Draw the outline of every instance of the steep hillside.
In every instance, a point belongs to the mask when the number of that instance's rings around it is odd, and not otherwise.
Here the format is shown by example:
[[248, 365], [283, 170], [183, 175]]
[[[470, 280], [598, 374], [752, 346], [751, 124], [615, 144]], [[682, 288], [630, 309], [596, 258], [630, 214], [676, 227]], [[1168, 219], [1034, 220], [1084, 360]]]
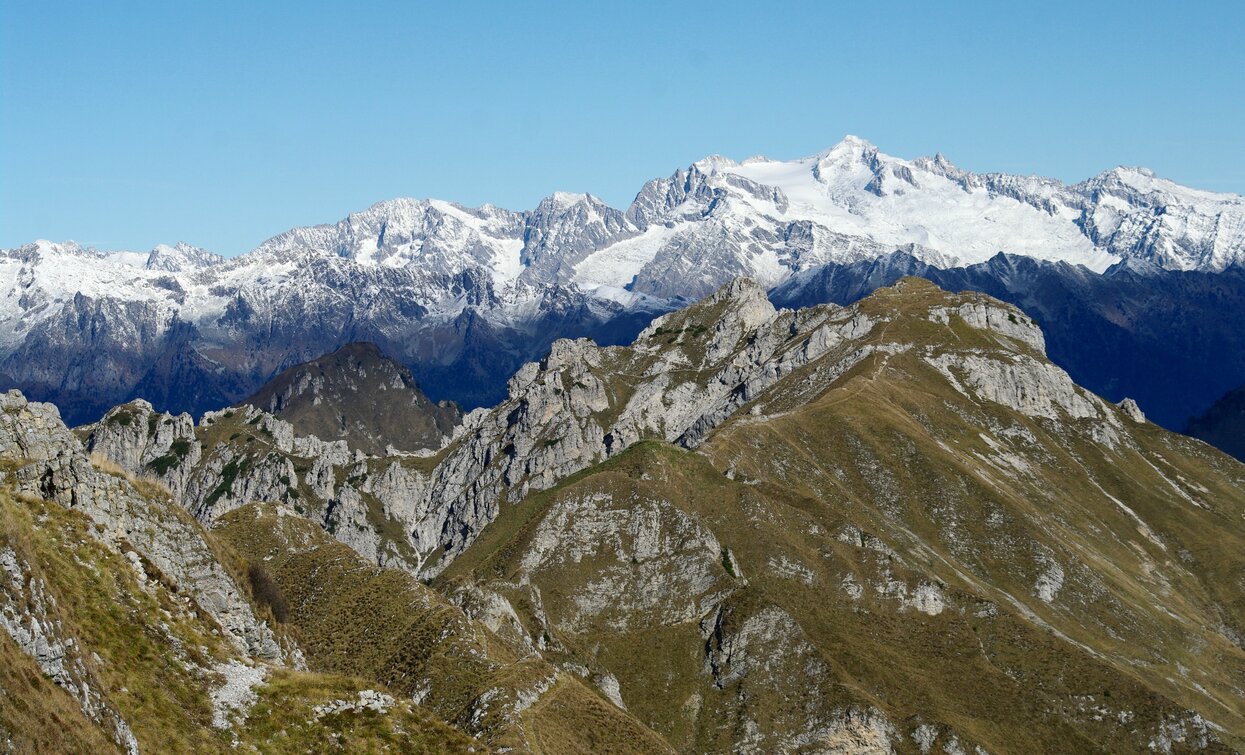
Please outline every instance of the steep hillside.
[[31, 404], [12, 392], [0, 398], [0, 688], [0, 744], [16, 752], [224, 752], [239, 749], [269, 752], [469, 752], [478, 747], [472, 740], [378, 683], [335, 674], [308, 673], [297, 643], [276, 617], [241, 560], [203, 531], [157, 483], [127, 476], [116, 466], [91, 462], [49, 405]]
[[[849, 749], [1018, 752], [1237, 749], [1245, 744], [1245, 468], [1211, 448], [1148, 423], [1130, 406], [1118, 408], [1081, 389], [1043, 356], [1041, 332], [1023, 313], [977, 295], [949, 295], [923, 281], [907, 279], [860, 302], [853, 315], [868, 323], [848, 348], [861, 356], [848, 365], [834, 349], [745, 394], [738, 411], [700, 437], [677, 436], [687, 449], [651, 440], [523, 500], [502, 503], [497, 519], [438, 576], [436, 584], [471, 606], [481, 593], [510, 606], [550, 659], [617, 677], [621, 704], [683, 751]], [[809, 349], [809, 336], [793, 328], [787, 354]]]
[[249, 505], [221, 517], [215, 532], [250, 562], [262, 565], [285, 609], [288, 625], [296, 631], [311, 667], [380, 681], [396, 693], [413, 698], [438, 715], [495, 748], [541, 753], [590, 752], [670, 752], [664, 741], [588, 686], [595, 683], [611, 690], [608, 679], [580, 679], [578, 674], [562, 672], [541, 658], [537, 649], [500, 614], [499, 633], [467, 618], [459, 608], [409, 575], [395, 570], [377, 569], [312, 523], [279, 506]]
[[385, 356], [373, 343], [353, 343], [315, 360], [286, 369], [244, 402], [289, 423], [298, 435], [313, 435], [327, 441], [344, 440], [350, 448], [374, 455], [384, 454], [388, 448], [408, 452], [437, 449], [444, 443], [462, 416], [457, 407], [447, 402], [435, 404], [418, 388], [409, 370]]

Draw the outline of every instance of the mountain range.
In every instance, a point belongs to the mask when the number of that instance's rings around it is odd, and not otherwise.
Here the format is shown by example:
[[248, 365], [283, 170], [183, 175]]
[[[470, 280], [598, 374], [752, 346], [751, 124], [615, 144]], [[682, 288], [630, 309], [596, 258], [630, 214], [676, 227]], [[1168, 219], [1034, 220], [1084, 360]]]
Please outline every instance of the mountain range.
[[[24, 696], [0, 695], [0, 732], [20, 747], [41, 736], [63, 749], [328, 751], [716, 752], [933, 753], [1077, 751], [1232, 752], [1245, 745], [1245, 466], [1205, 443], [1157, 427], [1131, 399], [1113, 403], [1085, 389], [1048, 358], [1042, 325], [1022, 310], [979, 292], [948, 293], [924, 278], [904, 277], [849, 304], [776, 309], [765, 286], [743, 277], [646, 325], [626, 346], [564, 338], [510, 376], [502, 402], [466, 413], [434, 452], [387, 448], [380, 427], [365, 452], [367, 401], [341, 401], [337, 421], [352, 433], [325, 441], [249, 402], [194, 417], [160, 412], [141, 399], [112, 408], [99, 421], [70, 431], [52, 407], [11, 392], [0, 397], [0, 637], [0, 688], [23, 684]], [[373, 346], [357, 346], [293, 371], [341, 388], [380, 373]]]
[[[0, 253], [0, 379], [37, 399], [55, 401], [71, 424], [92, 421], [120, 402], [143, 397], [159, 409], [200, 414], [242, 401], [279, 372], [354, 342], [370, 341], [404, 365], [433, 400], [453, 400], [468, 409], [502, 400], [507, 377], [562, 337], [589, 337], [603, 345], [628, 343], [653, 317], [703, 297], [737, 276], [751, 277], [785, 304], [838, 300], [846, 287], [860, 295], [913, 271], [1012, 300], [1047, 328], [1055, 361], [1104, 396], [1132, 395], [1165, 426], [1177, 428], [1245, 380], [1245, 365], [1231, 355], [1220, 368], [1206, 363], [1206, 353], [1237, 354], [1236, 340], [1214, 341], [1242, 318], [1240, 264], [1245, 256], [1245, 198], [1182, 187], [1141, 168], [1117, 168], [1080, 183], [961, 170], [942, 156], [906, 160], [886, 155], [864, 140], [850, 136], [828, 150], [798, 161], [705, 159], [644, 185], [626, 210], [612, 208], [589, 194], [554, 193], [528, 211], [467, 207], [437, 200], [392, 199], [329, 225], [291, 229], [230, 260], [188, 245], [161, 246], [146, 254], [112, 253], [41, 241]], [[1105, 352], [1099, 342], [1118, 331], [1125, 336]], [[1162, 366], [1158, 378], [1139, 368], [1148, 359]], [[1096, 334], [1078, 345], [1073, 334], [1086, 326]], [[850, 285], [824, 283], [855, 276]]]

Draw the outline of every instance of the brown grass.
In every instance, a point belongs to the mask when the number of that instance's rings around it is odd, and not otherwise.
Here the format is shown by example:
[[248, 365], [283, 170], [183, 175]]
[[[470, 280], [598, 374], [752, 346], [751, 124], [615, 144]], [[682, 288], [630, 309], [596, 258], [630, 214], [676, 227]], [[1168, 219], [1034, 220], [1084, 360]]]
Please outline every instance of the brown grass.
[[70, 695], [47, 678], [32, 659], [24, 653], [7, 634], [0, 632], [0, 735], [8, 738], [9, 751], [25, 753], [52, 753], [87, 752], [99, 754], [119, 752], [118, 747], [84, 716], [78, 704]]
[[90, 461], [93, 467], [105, 473], [125, 480], [131, 484], [138, 493], [148, 498], [156, 498], [167, 501], [172, 499], [172, 493], [164, 483], [154, 477], [143, 475], [137, 475], [123, 468], [115, 462], [99, 453], [93, 453], [90, 457]]

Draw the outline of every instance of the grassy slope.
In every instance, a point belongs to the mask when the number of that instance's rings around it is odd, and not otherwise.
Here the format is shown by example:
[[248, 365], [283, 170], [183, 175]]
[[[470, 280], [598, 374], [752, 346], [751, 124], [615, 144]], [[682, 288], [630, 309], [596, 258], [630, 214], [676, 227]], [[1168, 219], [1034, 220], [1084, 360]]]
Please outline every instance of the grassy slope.
[[[211, 690], [222, 681], [210, 668], [235, 656], [211, 620], [164, 584], [160, 575], [146, 564], [147, 587], [141, 586], [132, 565], [94, 540], [92, 524], [82, 515], [38, 499], [18, 498], [0, 489], [0, 548], [12, 548], [37, 581], [42, 579], [55, 602], [54, 613], [65, 635], [77, 642], [95, 686], [128, 723], [145, 752], [221, 752], [232, 749], [234, 735], [243, 747], [255, 745], [267, 752], [344, 751], [373, 753], [385, 747], [402, 752], [466, 752], [472, 741], [407, 702], [385, 715], [351, 712], [315, 719], [313, 706], [334, 699], [353, 699], [359, 690], [379, 686], [342, 676], [274, 670], [268, 682], [256, 689], [259, 699], [245, 723], [232, 732], [212, 728]], [[75, 701], [40, 673], [6, 634], [0, 643], [3, 670], [0, 674], [0, 728], [10, 731], [19, 750], [58, 752], [114, 751], [109, 736], [87, 721]]]
[[[858, 605], [835, 595], [842, 564], [877, 581], [884, 569], [893, 577], [909, 577], [905, 568], [871, 559], [875, 553], [806, 534], [812, 525], [827, 531], [846, 520], [810, 516], [800, 500], [766, 495], [722, 476], [697, 455], [655, 443], [635, 447], [613, 461], [610, 468], [544, 495], [580, 498], [601, 493], [625, 500], [643, 496], [663, 497], [707, 522], [745, 578], [728, 601], [745, 611], [774, 602], [795, 617], [834, 670], [835, 685], [823, 703], [832, 706], [875, 701], [900, 720], [917, 715], [949, 723], [995, 750], [1056, 749], [1072, 741], [1109, 743], [1111, 732], [1099, 731], [1092, 740], [1041, 713], [1044, 705], [1071, 702], [1079, 694], [1110, 694], [1136, 712], [1158, 697], [1074, 648], [1066, 646], [1006, 612], [989, 621], [975, 621], [972, 616], [897, 614], [891, 601], [868, 594]], [[704, 640], [697, 622], [616, 632], [603, 625], [584, 635], [557, 634], [566, 660], [593, 661], [617, 675], [628, 709], [686, 751], [730, 749], [736, 732], [723, 724], [732, 720], [731, 701], [703, 674]], [[443, 578], [449, 583], [468, 574], [509, 583], [519, 570], [507, 553], [521, 553], [538, 517], [533, 517], [497, 555], [454, 564]], [[568, 610], [565, 583], [586, 581], [592, 575], [564, 576], [535, 578], [544, 595], [544, 609], [555, 624]], [[773, 576], [770, 560], [775, 553], [790, 554], [818, 572], [813, 585]], [[1028, 685], [1011, 677], [1016, 673], [1035, 678], [1054, 689], [1037, 700]], [[768, 715], [779, 717], [781, 702], [762, 693], [749, 702], [754, 711], [773, 705]], [[704, 701], [703, 713], [690, 719], [685, 704], [696, 695]], [[1010, 656], [1006, 670], [995, 665], [994, 646]], [[540, 499], [519, 505], [539, 511]], [[1159, 713], [1174, 707], [1156, 699]], [[479, 554], [473, 546], [463, 559]]]
[[[482, 581], [510, 597], [531, 628], [538, 623], [512, 585], [521, 574], [540, 588], [552, 625], [573, 613], [575, 590], [599, 575], [600, 564], [529, 574], [519, 564], [544, 516], [555, 504], [605, 494], [615, 501], [661, 498], [706, 523], [729, 554], [741, 586], [727, 601], [745, 614], [764, 604], [779, 605], [798, 621], [835, 683], [821, 694], [842, 702], [873, 701], [901, 723], [942, 722], [993, 751], [1137, 748], [1162, 722], [1178, 720], [1185, 706], [1226, 727], [1229, 743], [1245, 738], [1245, 654], [1225, 635], [1241, 632], [1245, 502], [1242, 468], [1212, 449], [1148, 425], [1131, 429], [1138, 449], [1104, 450], [1083, 424], [1059, 428], [962, 395], [912, 353], [871, 358], [824, 390], [803, 392], [814, 365], [785, 379], [755, 419], [745, 409], [695, 454], [648, 442], [504, 511], [439, 581]], [[618, 677], [628, 709], [684, 750], [723, 748], [731, 742], [732, 701], [704, 678], [705, 643], [697, 622], [619, 632], [605, 626], [554, 637], [569, 659], [607, 668]], [[940, 348], [999, 350], [1000, 342], [956, 319], [942, 327], [926, 319], [928, 307], [953, 300], [931, 286], [897, 296], [886, 292], [861, 306], [891, 321], [870, 339]], [[898, 582], [910, 591], [922, 582], [938, 585], [949, 608], [935, 616], [904, 608], [886, 586]], [[1008, 447], [1028, 468], [1014, 475], [981, 434], [1027, 431], [1036, 442]], [[753, 689], [748, 703], [752, 717], [783, 726], [784, 693]], [[1034, 595], [1045, 557], [1055, 559], [1067, 573], [1051, 605]], [[783, 559], [807, 569], [808, 578], [793, 578], [775, 563]], [[855, 601], [842, 588], [849, 578], [865, 588]], [[1030, 353], [1009, 342], [1006, 351]]]
[[[459, 609], [403, 571], [375, 568], [310, 522], [271, 506], [249, 505], [223, 516], [214, 532], [254, 564], [260, 562], [278, 586], [289, 608], [289, 621], [314, 668], [375, 679], [406, 695], [424, 695], [425, 704], [446, 720], [481, 733], [492, 747], [516, 747], [537, 752], [662, 752], [668, 748], [659, 738], [577, 681], [565, 675], [516, 721], [508, 716], [502, 703], [517, 691], [533, 688], [555, 672], [548, 664], [526, 650], [508, 645], [482, 626], [468, 620]], [[491, 696], [500, 701], [477, 717], [481, 699]]]
[[0, 633], [0, 745], [11, 751], [26, 753], [94, 752], [99, 754], [119, 752], [117, 745], [87, 719], [74, 699], [44, 675], [33, 659], [26, 655], [7, 634]]

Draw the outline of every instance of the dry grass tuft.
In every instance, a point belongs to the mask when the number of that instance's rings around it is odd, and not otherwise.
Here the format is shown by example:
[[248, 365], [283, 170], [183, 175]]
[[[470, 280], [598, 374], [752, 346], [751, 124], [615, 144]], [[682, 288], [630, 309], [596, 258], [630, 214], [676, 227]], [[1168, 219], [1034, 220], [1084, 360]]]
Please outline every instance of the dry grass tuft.
[[161, 481], [153, 477], [136, 475], [123, 468], [115, 462], [99, 453], [93, 453], [90, 457], [91, 464], [97, 469], [105, 473], [125, 480], [131, 484], [138, 493], [148, 498], [158, 498], [162, 500], [171, 500], [173, 496], [168, 487]]

